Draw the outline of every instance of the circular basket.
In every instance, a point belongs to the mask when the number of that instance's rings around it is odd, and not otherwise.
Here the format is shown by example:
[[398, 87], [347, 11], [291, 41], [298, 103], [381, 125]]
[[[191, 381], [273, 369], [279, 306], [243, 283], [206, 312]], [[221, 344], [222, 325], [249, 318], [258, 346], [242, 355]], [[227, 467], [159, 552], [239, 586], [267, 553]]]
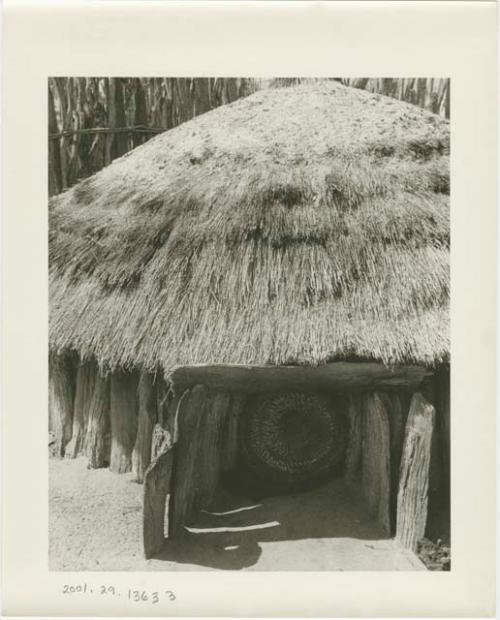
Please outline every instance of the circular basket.
[[240, 427], [240, 446], [244, 465], [254, 476], [258, 476], [264, 483], [285, 488], [302, 487], [326, 477], [340, 467], [343, 463], [347, 438], [347, 423], [345, 415], [345, 404], [341, 398], [335, 400], [318, 395], [305, 393], [283, 393], [256, 397], [249, 402], [243, 415]]

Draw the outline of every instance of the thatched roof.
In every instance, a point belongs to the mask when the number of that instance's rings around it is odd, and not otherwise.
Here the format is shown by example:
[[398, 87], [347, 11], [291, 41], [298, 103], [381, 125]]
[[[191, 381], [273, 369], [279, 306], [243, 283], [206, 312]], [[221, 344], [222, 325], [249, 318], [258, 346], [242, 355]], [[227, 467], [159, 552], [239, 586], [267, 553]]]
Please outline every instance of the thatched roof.
[[171, 369], [177, 365], [208, 363], [255, 364], [317, 364], [334, 359], [365, 358], [386, 362], [435, 364], [448, 358], [449, 344], [449, 122], [411, 105], [328, 81], [288, 88], [265, 90], [212, 111], [156, 137], [50, 202], [50, 343], [52, 350], [77, 350], [82, 357], [94, 356], [104, 365]]

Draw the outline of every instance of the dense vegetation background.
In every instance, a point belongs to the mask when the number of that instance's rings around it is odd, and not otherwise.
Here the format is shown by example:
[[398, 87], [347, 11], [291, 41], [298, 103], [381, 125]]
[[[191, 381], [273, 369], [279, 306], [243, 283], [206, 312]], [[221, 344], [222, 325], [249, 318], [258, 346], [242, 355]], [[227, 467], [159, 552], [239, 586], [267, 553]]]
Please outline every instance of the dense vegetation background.
[[[209, 110], [248, 95], [259, 89], [293, 85], [311, 78], [277, 78], [273, 79], [237, 78], [156, 78], [56, 77], [49, 79], [48, 97], [49, 147], [49, 195], [57, 194], [99, 170], [118, 157], [160, 133]], [[448, 118], [450, 114], [450, 86], [448, 78], [332, 78], [348, 85], [407, 101]]]

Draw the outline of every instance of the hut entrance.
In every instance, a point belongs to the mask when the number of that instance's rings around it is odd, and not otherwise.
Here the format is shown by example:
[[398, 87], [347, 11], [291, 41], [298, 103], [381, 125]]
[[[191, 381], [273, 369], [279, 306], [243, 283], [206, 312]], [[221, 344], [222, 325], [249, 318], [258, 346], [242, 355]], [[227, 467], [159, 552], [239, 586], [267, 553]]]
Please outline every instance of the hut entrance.
[[253, 396], [249, 399], [244, 409], [239, 426], [239, 456], [236, 470], [229, 482], [233, 489], [257, 497], [286, 494], [311, 489], [342, 473], [348, 436], [348, 402], [345, 397], [301, 392], [284, 392]]
[[165, 558], [188, 562], [206, 551], [210, 559], [217, 550], [217, 561], [222, 568], [234, 548], [240, 550], [239, 562], [252, 562], [262, 544], [321, 539], [329, 550], [347, 544], [341, 567], [350, 566], [349, 558], [389, 543], [394, 535], [412, 550], [425, 529], [430, 446], [435, 410], [416, 389], [429, 373], [420, 367], [387, 368], [378, 364], [337, 362], [319, 368], [279, 367], [193, 367], [177, 369], [170, 378], [174, 396], [163, 430], [159, 429], [159, 451], [153, 446], [153, 460], [145, 479], [144, 508], [144, 540], [146, 557], [154, 557], [168, 539]]

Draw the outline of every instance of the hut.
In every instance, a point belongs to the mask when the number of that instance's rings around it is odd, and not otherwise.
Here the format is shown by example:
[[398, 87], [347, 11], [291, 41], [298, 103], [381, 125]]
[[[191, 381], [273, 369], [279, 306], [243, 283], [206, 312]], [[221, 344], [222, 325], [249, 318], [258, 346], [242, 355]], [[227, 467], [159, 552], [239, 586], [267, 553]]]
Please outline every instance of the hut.
[[146, 556], [154, 555], [167, 535], [180, 536], [195, 511], [208, 506], [223, 475], [239, 466], [253, 482], [276, 492], [302, 488], [334, 475], [343, 476], [359, 489], [372, 516], [412, 550], [426, 531], [429, 510], [446, 498], [449, 481], [449, 125], [446, 120], [408, 104], [327, 81], [265, 90], [202, 115], [160, 135], [50, 201], [49, 212], [50, 321], [49, 420], [59, 456], [87, 455], [89, 467], [107, 467], [118, 473], [132, 470], [138, 482], [145, 479], [144, 536]]

